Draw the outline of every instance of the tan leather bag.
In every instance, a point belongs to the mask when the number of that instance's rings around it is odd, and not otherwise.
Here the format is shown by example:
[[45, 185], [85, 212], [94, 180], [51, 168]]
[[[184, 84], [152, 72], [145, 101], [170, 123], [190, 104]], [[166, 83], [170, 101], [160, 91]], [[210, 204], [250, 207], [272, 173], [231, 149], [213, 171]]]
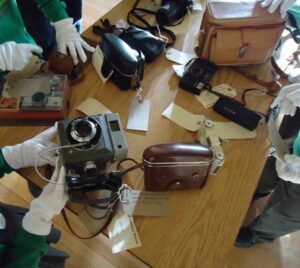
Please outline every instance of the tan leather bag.
[[261, 8], [258, 2], [251, 0], [237, 2], [208, 2], [201, 27], [199, 38], [199, 46], [196, 50], [198, 56], [219, 65], [237, 65], [260, 64], [268, 60], [272, 55], [278, 43], [285, 26], [285, 20], [281, 18], [279, 11], [273, 14], [269, 14], [266, 8]]

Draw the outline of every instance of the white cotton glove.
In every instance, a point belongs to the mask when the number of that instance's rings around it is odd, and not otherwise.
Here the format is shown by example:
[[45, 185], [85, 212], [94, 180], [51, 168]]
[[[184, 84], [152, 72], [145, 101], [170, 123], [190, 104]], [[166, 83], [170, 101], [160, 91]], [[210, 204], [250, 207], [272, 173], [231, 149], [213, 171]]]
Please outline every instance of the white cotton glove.
[[284, 161], [280, 160], [281, 159], [276, 159], [276, 169], [279, 177], [285, 181], [289, 181], [296, 184], [300, 184], [300, 157], [299, 157], [295, 155], [286, 154], [284, 157]]
[[30, 59], [33, 55], [33, 53], [40, 54], [43, 52], [42, 48], [36, 45], [32, 44], [18, 44], [14, 42], [7, 42], [5, 43], [0, 45], [0, 70], [3, 71], [18, 71], [23, 69], [29, 61]]
[[28, 232], [34, 234], [43, 236], [49, 234], [51, 229], [52, 223], [52, 219], [54, 216], [59, 214], [64, 207], [69, 198], [66, 188], [64, 184], [66, 175], [65, 168], [59, 164], [57, 164], [54, 172], [51, 179], [52, 182], [56, 182], [61, 184], [47, 183], [49, 184], [44, 187], [42, 192], [38, 198], [34, 199], [31, 203], [29, 211], [24, 217], [22, 223], [23, 228]]
[[268, 12], [272, 14], [273, 13], [280, 7], [280, 13], [282, 18], [285, 18], [287, 12], [296, 1], [297, 0], [260, 0], [262, 1], [261, 4], [262, 7], [268, 7]]
[[71, 18], [67, 18], [54, 23], [52, 23], [56, 31], [56, 38], [58, 45], [59, 51], [64, 54], [67, 54], [67, 47], [73, 60], [73, 62], [76, 66], [78, 63], [78, 54], [82, 62], [86, 62], [87, 58], [86, 53], [85, 55], [84, 49], [88, 51], [93, 52], [95, 51], [95, 49], [89, 45], [83, 40], [73, 24], [73, 19]]
[[18, 169], [24, 167], [35, 166], [35, 162], [39, 166], [49, 164], [53, 166], [55, 165], [55, 150], [52, 150], [40, 156], [42, 152], [51, 148], [55, 147], [55, 144], [50, 141], [52, 137], [56, 134], [56, 127], [52, 127], [48, 129], [37, 135], [31, 139], [19, 144], [12, 146], [5, 146], [2, 150], [3, 155], [5, 160], [10, 167], [14, 169]]
[[296, 83], [296, 84], [289, 85], [284, 87], [280, 90], [278, 95], [275, 99], [271, 105], [271, 109], [277, 106], [278, 105], [280, 105], [280, 111], [287, 115], [294, 116], [296, 111], [296, 107], [300, 107], [300, 83]]

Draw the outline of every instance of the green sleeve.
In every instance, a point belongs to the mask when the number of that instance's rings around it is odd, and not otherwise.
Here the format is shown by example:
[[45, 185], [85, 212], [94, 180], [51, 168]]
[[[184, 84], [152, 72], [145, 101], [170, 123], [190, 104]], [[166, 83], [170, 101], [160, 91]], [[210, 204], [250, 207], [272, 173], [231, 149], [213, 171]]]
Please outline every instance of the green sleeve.
[[298, 134], [298, 135], [294, 141], [293, 146], [293, 154], [298, 155], [296, 156], [300, 156], [300, 130]]
[[1, 148], [0, 150], [0, 178], [1, 178], [6, 174], [8, 174], [15, 170], [9, 166], [6, 162], [3, 155], [2, 150]]
[[41, 257], [47, 253], [48, 245], [44, 236], [40, 236], [32, 234], [22, 229], [15, 239], [14, 245], [13, 249], [9, 253], [10, 258], [7, 263], [5, 267], [8, 268], [23, 268], [27, 267], [33, 268], [38, 267]]
[[65, 19], [69, 17], [67, 13], [66, 12], [66, 4], [63, 2], [59, 0], [37, 0], [37, 4], [38, 6], [43, 12], [52, 22], [56, 22], [60, 20]]

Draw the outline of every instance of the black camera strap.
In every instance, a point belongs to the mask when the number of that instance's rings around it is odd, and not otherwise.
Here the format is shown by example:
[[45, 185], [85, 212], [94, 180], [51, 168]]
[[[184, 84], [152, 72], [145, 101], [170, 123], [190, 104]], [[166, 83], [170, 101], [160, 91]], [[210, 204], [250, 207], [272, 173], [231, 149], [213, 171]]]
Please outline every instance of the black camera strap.
[[[119, 200], [118, 202], [113, 203], [110, 209], [108, 210], [107, 211], [103, 218], [107, 217], [107, 219], [102, 227], [95, 233], [89, 236], [83, 236], [77, 233], [73, 228], [69, 220], [66, 212], [64, 208], [62, 211], [62, 215], [70, 231], [77, 237], [81, 239], [90, 239], [95, 237], [98, 235], [108, 226], [112, 219], [115, 214], [116, 211], [119, 204]], [[89, 215], [91, 214], [89, 213], [88, 213]]]
[[[141, 29], [148, 31], [152, 34], [156, 36], [158, 36], [161, 34], [166, 35], [169, 41], [166, 45], [166, 47], [172, 46], [175, 42], [176, 40], [176, 36], [173, 31], [172, 31], [168, 29], [163, 26], [158, 26], [160, 25], [154, 26], [150, 25], [147, 20], [146, 20], [140, 15], [137, 13], [141, 12], [153, 15], [157, 14], [155, 13], [157, 12], [143, 8], [139, 8], [133, 7], [129, 12], [127, 16], [127, 23], [131, 25], [135, 26]], [[135, 24], [131, 19], [132, 15], [134, 17], [143, 24], [143, 26]]]

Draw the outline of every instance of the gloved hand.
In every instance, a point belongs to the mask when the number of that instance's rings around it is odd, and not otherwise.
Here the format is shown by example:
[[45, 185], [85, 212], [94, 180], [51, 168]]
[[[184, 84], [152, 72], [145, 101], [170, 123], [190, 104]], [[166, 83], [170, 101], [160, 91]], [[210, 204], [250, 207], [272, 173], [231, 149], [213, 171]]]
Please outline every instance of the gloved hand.
[[287, 115], [294, 116], [296, 111], [296, 107], [300, 107], [300, 83], [296, 83], [298, 84], [294, 84], [283, 87], [279, 92], [278, 96], [275, 99], [271, 105], [271, 108], [273, 108], [280, 104], [280, 111]]
[[3, 71], [11, 71], [15, 70], [18, 71], [23, 69], [29, 61], [29, 60], [33, 55], [33, 53], [40, 54], [43, 52], [42, 48], [36, 45], [32, 44], [18, 44], [14, 42], [7, 42], [1, 45], [0, 46], [0, 70]]
[[73, 62], [76, 66], [78, 63], [78, 58], [77, 53], [82, 61], [82, 62], [86, 62], [87, 58], [87, 57], [83, 49], [83, 48], [87, 50], [94, 53], [95, 49], [89, 45], [83, 40], [73, 24], [73, 19], [71, 18], [67, 18], [54, 23], [52, 23], [56, 31], [56, 38], [58, 45], [59, 51], [64, 54], [67, 54], [67, 47], [69, 51], [73, 60]]
[[[57, 164], [54, 172], [52, 176], [51, 181], [44, 188], [42, 192], [39, 197], [32, 201], [29, 210], [24, 217], [22, 223], [23, 228], [28, 232], [34, 234], [43, 236], [49, 234], [51, 229], [52, 223], [52, 219], [54, 216], [59, 214], [64, 207], [69, 198], [66, 188], [64, 184], [66, 175], [65, 168], [58, 163], [58, 156], [57, 158]], [[51, 182], [56, 182], [61, 184], [55, 184]]]
[[282, 18], [285, 18], [287, 12], [296, 1], [297, 0], [260, 0], [262, 1], [261, 6], [264, 7], [268, 7], [268, 12], [270, 13], [274, 13], [279, 7], [280, 5], [280, 13]]
[[41, 166], [44, 165], [49, 164], [53, 166], [55, 165], [55, 151], [53, 150], [48, 152], [41, 156], [38, 155], [47, 149], [55, 147], [55, 144], [49, 140], [55, 135], [56, 131], [56, 127], [51, 127], [32, 138], [20, 144], [12, 146], [5, 146], [2, 150], [3, 155], [5, 160], [10, 167], [14, 169], [17, 169], [30, 166], [34, 166], [37, 158], [37, 166]]
[[286, 154], [284, 157], [284, 161], [280, 160], [281, 159], [276, 159], [276, 169], [279, 177], [285, 181], [289, 181], [296, 184], [300, 184], [300, 157], [299, 157], [295, 155]]

